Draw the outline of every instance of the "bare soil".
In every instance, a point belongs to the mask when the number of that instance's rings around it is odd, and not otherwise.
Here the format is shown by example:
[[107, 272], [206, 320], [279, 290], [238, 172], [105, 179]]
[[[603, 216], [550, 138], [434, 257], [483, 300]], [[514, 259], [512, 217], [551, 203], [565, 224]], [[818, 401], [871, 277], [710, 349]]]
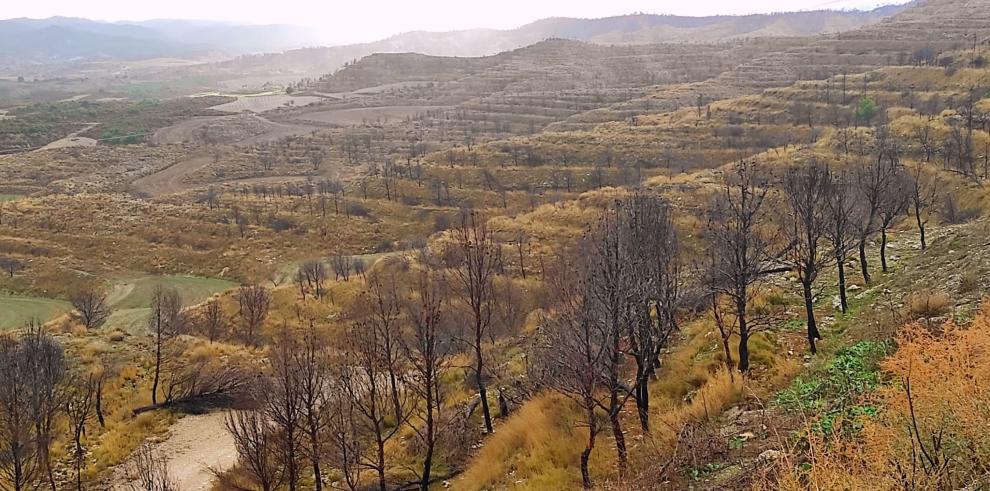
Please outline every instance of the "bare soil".
[[[201, 415], [192, 415], [184, 417], [170, 427], [168, 434], [160, 443], [154, 444], [154, 450], [161, 453], [168, 461], [169, 475], [182, 491], [207, 491], [212, 489], [213, 473], [210, 469], [221, 471], [230, 469], [236, 464], [237, 458], [233, 440], [224, 424], [224, 413], [217, 412]], [[128, 490], [131, 483], [128, 474], [129, 463], [125, 463], [114, 469], [112, 480], [112, 489], [116, 491]]]

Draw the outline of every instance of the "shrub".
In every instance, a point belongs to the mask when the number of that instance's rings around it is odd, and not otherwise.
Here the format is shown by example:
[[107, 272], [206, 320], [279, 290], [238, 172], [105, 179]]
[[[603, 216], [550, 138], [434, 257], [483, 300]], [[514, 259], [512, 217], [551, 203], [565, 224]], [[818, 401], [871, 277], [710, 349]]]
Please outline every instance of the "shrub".
[[923, 319], [929, 320], [947, 314], [953, 305], [948, 295], [940, 292], [936, 293], [929, 290], [923, 290], [909, 295], [905, 303], [905, 307], [909, 316], [912, 320]]

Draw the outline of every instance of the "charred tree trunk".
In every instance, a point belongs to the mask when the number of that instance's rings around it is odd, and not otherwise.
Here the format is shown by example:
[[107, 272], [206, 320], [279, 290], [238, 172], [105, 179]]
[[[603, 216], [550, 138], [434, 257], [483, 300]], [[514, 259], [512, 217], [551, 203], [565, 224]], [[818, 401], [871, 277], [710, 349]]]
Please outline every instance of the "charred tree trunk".
[[862, 238], [859, 242], [859, 259], [861, 270], [862, 275], [864, 280], [867, 284], [871, 284], [871, 278], [869, 272], [868, 264], [866, 254], [866, 239]]
[[840, 255], [836, 255], [836, 262], [838, 273], [838, 286], [841, 310], [844, 314], [848, 312], [848, 304], [845, 273], [845, 269], [844, 258]]
[[816, 340], [821, 340], [822, 338], [817, 327], [814, 311], [812, 285], [810, 280], [801, 279], [803, 288], [807, 319], [807, 332], [810, 350], [812, 354], [817, 354]]

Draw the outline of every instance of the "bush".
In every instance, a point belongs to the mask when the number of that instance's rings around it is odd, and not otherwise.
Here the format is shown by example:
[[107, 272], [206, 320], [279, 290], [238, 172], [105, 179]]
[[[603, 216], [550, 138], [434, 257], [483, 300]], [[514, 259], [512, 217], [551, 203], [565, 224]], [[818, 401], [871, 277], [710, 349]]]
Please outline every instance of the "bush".
[[368, 217], [371, 215], [371, 211], [368, 207], [361, 203], [349, 203], [347, 206], [347, 211], [349, 215], [353, 216], [364, 217]]
[[954, 196], [947, 194], [942, 206], [939, 211], [942, 221], [948, 224], [959, 224], [971, 222], [979, 217], [981, 213], [979, 208], [960, 208]]
[[929, 290], [924, 290], [910, 294], [905, 303], [906, 310], [911, 319], [924, 319], [929, 320], [947, 314], [953, 305], [948, 295], [940, 292], [936, 293]]
[[291, 218], [287, 217], [273, 217], [270, 222], [269, 226], [272, 230], [279, 231], [283, 231], [290, 230], [296, 228], [297, 224], [295, 220]]

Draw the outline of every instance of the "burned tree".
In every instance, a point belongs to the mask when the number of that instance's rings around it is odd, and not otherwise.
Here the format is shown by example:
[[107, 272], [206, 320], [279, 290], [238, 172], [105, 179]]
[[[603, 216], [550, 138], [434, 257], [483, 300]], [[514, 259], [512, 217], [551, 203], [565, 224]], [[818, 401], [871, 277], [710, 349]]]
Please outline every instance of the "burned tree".
[[887, 232], [897, 219], [905, 215], [910, 204], [913, 184], [910, 182], [910, 178], [901, 166], [897, 165], [892, 171], [892, 176], [883, 189], [878, 204], [878, 224], [881, 236], [880, 255], [882, 272], [887, 273], [888, 269], [886, 252], [888, 241]]
[[251, 480], [263, 491], [273, 491], [277, 489], [283, 484], [285, 476], [283, 461], [280, 457], [277, 450], [278, 446], [276, 431], [264, 416], [258, 411], [239, 411], [228, 414], [225, 418], [225, 425], [228, 432], [232, 435], [239, 462], [243, 467]]
[[471, 368], [479, 394], [486, 432], [492, 433], [492, 421], [487, 393], [487, 376], [484, 351], [486, 343], [491, 342], [490, 333], [495, 297], [494, 281], [502, 261], [500, 245], [496, 243], [484, 217], [472, 211], [462, 213], [460, 226], [455, 229], [453, 233], [456, 245], [451, 259], [456, 296], [468, 311], [471, 323], [467, 328], [465, 342], [475, 356]]
[[267, 317], [271, 302], [271, 293], [261, 285], [241, 286], [235, 294], [239, 306], [238, 315], [240, 319], [241, 336], [244, 341], [250, 344], [257, 344], [259, 332]]
[[749, 340], [751, 332], [748, 315], [748, 306], [764, 276], [764, 270], [773, 258], [774, 239], [767, 229], [767, 211], [765, 207], [768, 190], [766, 179], [760, 174], [758, 165], [754, 162], [740, 161], [734, 168], [708, 210], [708, 218], [705, 233], [708, 245], [714, 256], [708, 288], [728, 297], [732, 304], [739, 337], [738, 353], [739, 359], [738, 368], [742, 373], [749, 370]]
[[154, 374], [151, 395], [152, 405], [157, 406], [159, 401], [158, 397], [163, 368], [175, 355], [172, 344], [175, 337], [182, 333], [185, 327], [185, 317], [182, 311], [182, 300], [177, 290], [173, 288], [165, 288], [159, 285], [155, 289], [152, 296], [151, 314], [147, 323], [153, 339]]
[[87, 330], [99, 327], [104, 324], [111, 313], [111, 308], [107, 301], [107, 295], [102, 291], [91, 288], [86, 288], [78, 291], [71, 296], [71, 302], [78, 316]]
[[583, 486], [589, 490], [592, 486], [588, 464], [599, 434], [604, 430], [598, 410], [607, 404], [607, 397], [603, 400], [602, 395], [605, 388], [599, 375], [607, 367], [612, 336], [595, 320], [589, 291], [590, 273], [581, 258], [562, 257], [548, 273], [550, 301], [546, 314], [542, 317], [538, 340], [532, 355], [534, 375], [540, 384], [572, 400], [580, 409], [581, 418], [580, 424], [588, 429], [587, 441], [580, 457], [580, 467]]
[[627, 262], [629, 269], [625, 289], [629, 296], [628, 317], [624, 322], [627, 352], [636, 362], [636, 375], [633, 388], [642, 430], [649, 433], [649, 382], [659, 365], [660, 355], [676, 325], [675, 318], [682, 280], [678, 235], [673, 220], [673, 213], [668, 203], [661, 198], [640, 192], [619, 204], [618, 223], [620, 261]]
[[886, 155], [883, 150], [879, 150], [876, 159], [858, 166], [855, 177], [858, 191], [858, 215], [853, 223], [857, 233], [860, 267], [863, 278], [866, 283], [871, 283], [868, 261], [866, 255], [866, 245], [869, 237], [877, 231], [881, 203], [887, 188], [894, 177], [898, 166], [897, 161], [892, 155]]
[[847, 287], [845, 269], [845, 262], [849, 255], [856, 246], [857, 238], [854, 221], [858, 216], [855, 188], [850, 173], [833, 174], [831, 186], [826, 205], [828, 216], [828, 221], [824, 236], [830, 244], [831, 252], [836, 263], [838, 278], [838, 290], [840, 301], [840, 307], [843, 313], [848, 311]]
[[817, 162], [811, 162], [788, 169], [781, 183], [784, 210], [781, 228], [789, 239], [789, 246], [784, 256], [785, 260], [797, 273], [802, 286], [807, 322], [807, 337], [811, 354], [817, 354], [815, 341], [822, 339], [815, 319], [813, 287], [821, 269], [831, 259], [822, 243], [827, 234], [829, 223], [828, 203], [833, 184], [831, 173], [825, 165]]
[[403, 340], [404, 353], [411, 367], [411, 374], [407, 381], [409, 388], [423, 404], [422, 410], [411, 413], [416, 416], [409, 418], [409, 423], [424, 447], [422, 469], [419, 474], [419, 486], [422, 491], [428, 491], [430, 486], [434, 456], [438, 439], [445, 398], [442, 389], [442, 380], [450, 365], [450, 359], [454, 351], [451, 345], [452, 337], [443, 318], [442, 307], [446, 294], [444, 290], [445, 279], [436, 272], [425, 271], [420, 274], [415, 288], [416, 296], [407, 302], [404, 309], [409, 319], [411, 328]]
[[910, 171], [910, 179], [908, 189], [910, 204], [919, 232], [921, 251], [927, 250], [926, 227], [931, 210], [937, 202], [939, 193], [939, 182], [937, 176], [925, 173], [922, 164], [915, 164]]

